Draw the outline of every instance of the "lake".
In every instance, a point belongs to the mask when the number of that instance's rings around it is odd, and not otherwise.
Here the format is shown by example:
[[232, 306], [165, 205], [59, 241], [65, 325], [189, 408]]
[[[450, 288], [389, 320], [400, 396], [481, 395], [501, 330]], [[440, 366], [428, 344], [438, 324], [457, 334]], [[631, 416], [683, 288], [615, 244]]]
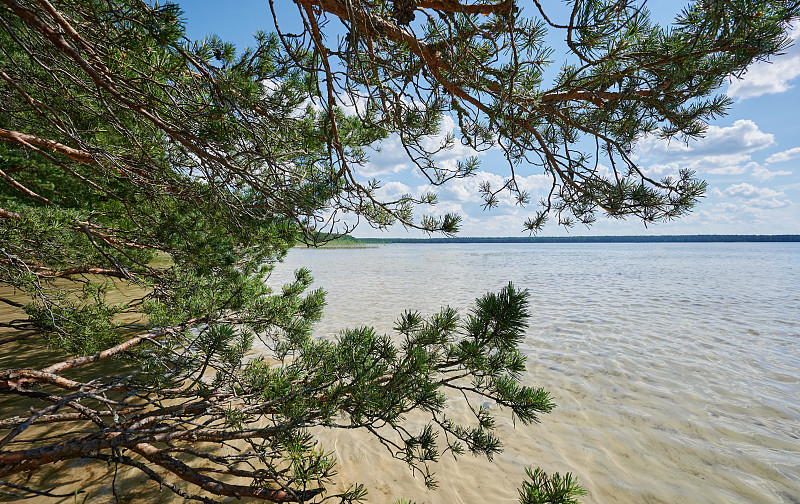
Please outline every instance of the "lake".
[[[444, 456], [437, 469], [441, 488], [428, 492], [403, 464], [391, 459], [382, 446], [366, 434], [323, 433], [322, 446], [338, 454], [342, 478], [364, 482], [370, 490], [369, 502], [390, 502], [402, 496], [421, 502], [514, 502], [526, 465], [575, 474], [588, 492], [583, 503], [720, 503], [799, 503], [800, 495], [800, 243], [621, 243], [617, 244], [396, 244], [367, 249], [293, 249], [268, 281], [277, 285], [289, 278], [293, 269], [304, 265], [312, 270], [316, 285], [328, 291], [328, 306], [316, 334], [326, 338], [346, 327], [369, 325], [389, 334], [398, 315], [407, 308], [432, 313], [445, 304], [466, 310], [477, 296], [511, 282], [530, 291], [532, 319], [522, 348], [529, 360], [524, 382], [549, 389], [559, 407], [532, 426], [516, 425], [500, 411], [499, 434], [507, 450], [491, 462], [466, 455], [456, 463]], [[453, 400], [453, 415], [464, 406]]]

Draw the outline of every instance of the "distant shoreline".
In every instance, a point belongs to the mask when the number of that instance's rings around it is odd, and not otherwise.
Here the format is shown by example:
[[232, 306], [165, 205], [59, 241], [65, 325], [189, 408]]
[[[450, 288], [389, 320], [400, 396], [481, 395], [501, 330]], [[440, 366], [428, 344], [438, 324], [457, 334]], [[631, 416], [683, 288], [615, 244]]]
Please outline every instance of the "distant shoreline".
[[513, 244], [536, 243], [674, 243], [759, 242], [800, 242], [800, 235], [663, 235], [641, 236], [634, 235], [622, 236], [573, 236], [551, 237], [465, 237], [443, 238], [365, 238], [347, 237], [357, 244], [370, 245], [399, 243], [412, 244], [505, 243]]

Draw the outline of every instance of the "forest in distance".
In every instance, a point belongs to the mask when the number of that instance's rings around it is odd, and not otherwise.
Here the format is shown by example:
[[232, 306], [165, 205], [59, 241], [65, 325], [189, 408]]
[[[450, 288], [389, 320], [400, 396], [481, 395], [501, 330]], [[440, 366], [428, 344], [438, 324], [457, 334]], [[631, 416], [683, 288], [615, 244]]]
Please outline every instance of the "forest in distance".
[[723, 243], [746, 242], [800, 242], [800, 235], [794, 234], [786, 235], [655, 235], [651, 236], [637, 235], [605, 236], [568, 236], [548, 237], [534, 236], [512, 237], [460, 237], [438, 238], [358, 238], [347, 235], [334, 240], [332, 244], [341, 245], [365, 245], [398, 243], [409, 244], [425, 243], [430, 244], [438, 244], [449, 243], [453, 244], [474, 243], [506, 243], [510, 244], [527, 243]]

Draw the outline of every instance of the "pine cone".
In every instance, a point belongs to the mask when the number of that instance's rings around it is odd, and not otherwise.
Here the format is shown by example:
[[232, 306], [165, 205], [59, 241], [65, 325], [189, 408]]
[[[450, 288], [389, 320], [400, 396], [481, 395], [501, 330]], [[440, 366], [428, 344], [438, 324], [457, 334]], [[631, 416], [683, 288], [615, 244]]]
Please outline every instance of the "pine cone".
[[410, 24], [410, 22], [414, 20], [415, 16], [415, 10], [417, 6], [417, 0], [395, 0], [393, 4], [392, 16], [396, 21], [398, 25], [403, 26]]

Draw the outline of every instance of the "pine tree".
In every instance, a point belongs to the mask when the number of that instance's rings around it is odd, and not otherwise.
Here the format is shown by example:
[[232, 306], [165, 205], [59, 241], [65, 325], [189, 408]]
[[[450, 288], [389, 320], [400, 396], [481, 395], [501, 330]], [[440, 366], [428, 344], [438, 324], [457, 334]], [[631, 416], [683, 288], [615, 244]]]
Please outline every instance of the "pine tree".
[[[45, 367], [23, 361], [1, 371], [0, 485], [16, 496], [64, 496], [58, 489], [32, 487], [25, 476], [77, 459], [130, 467], [181, 497], [207, 502], [238, 496], [271, 501], [360, 500], [367, 490], [356, 484], [338, 497], [324, 493], [335, 473], [333, 456], [317, 450], [311, 428], [361, 428], [435, 486], [433, 470], [443, 451], [491, 456], [500, 450], [493, 413], [476, 405], [491, 399], [525, 424], [554, 407], [547, 391], [519, 382], [526, 360], [518, 349], [529, 317], [527, 294], [512, 285], [481, 297], [467, 315], [448, 308], [427, 317], [413, 311], [402, 314], [391, 337], [365, 327], [347, 330], [327, 341], [310, 337], [324, 306], [324, 292], [311, 289], [310, 271], [298, 270], [294, 281], [275, 291], [263, 281], [293, 243], [331, 239], [351, 231], [344, 212], [381, 229], [397, 223], [431, 232], [456, 233], [458, 215], [415, 217], [414, 210], [435, 202], [434, 194], [384, 201], [375, 196], [380, 182], [360, 182], [353, 169], [367, 160], [366, 150], [395, 133], [434, 186], [476, 171], [476, 159], [449, 168], [435, 165], [434, 154], [458, 140], [449, 134], [443, 146], [429, 146], [445, 114], [457, 118], [462, 142], [479, 149], [498, 144], [505, 150], [511, 175], [503, 188], [482, 187], [487, 206], [494, 206], [499, 189], [513, 191], [522, 205], [529, 198], [517, 188], [513, 174], [533, 166], [553, 176], [553, 191], [526, 226], [538, 230], [551, 213], [564, 225], [594, 220], [596, 211], [654, 221], [683, 215], [702, 196], [704, 184], [685, 171], [678, 180], [650, 181], [629, 155], [643, 133], [692, 138], [703, 133], [704, 121], [724, 111], [730, 101], [714, 94], [724, 79], [786, 47], [785, 24], [799, 14], [797, 2], [701, 1], [684, 11], [671, 31], [652, 25], [645, 9], [626, 1], [575, 1], [565, 23], [553, 20], [536, 1], [526, 13], [514, 2], [295, 0], [306, 27], [304, 34], [258, 33], [254, 48], [240, 52], [218, 38], [186, 41], [179, 7], [132, 0], [1, 0], [0, 27], [0, 285], [25, 297], [0, 297], [0, 302], [19, 310], [18, 318], [0, 321], [0, 347], [9, 353], [21, 343], [50, 347], [53, 357]], [[572, 477], [534, 470], [520, 490], [521, 502], [572, 502], [582, 492]], [[542, 88], [550, 53], [543, 40], [546, 29], [563, 30], [571, 53], [549, 89]], [[472, 403], [473, 421], [461, 425], [443, 414], [452, 391]], [[339, 18], [347, 34], [336, 47], [326, 46], [325, 19]], [[110, 301], [113, 289], [137, 290], [142, 298], [124, 304]], [[419, 430], [410, 430], [402, 421], [412, 411], [428, 418]], [[613, 166], [609, 176], [599, 173], [597, 151]], [[46, 438], [37, 435], [41, 426], [56, 426]]]

